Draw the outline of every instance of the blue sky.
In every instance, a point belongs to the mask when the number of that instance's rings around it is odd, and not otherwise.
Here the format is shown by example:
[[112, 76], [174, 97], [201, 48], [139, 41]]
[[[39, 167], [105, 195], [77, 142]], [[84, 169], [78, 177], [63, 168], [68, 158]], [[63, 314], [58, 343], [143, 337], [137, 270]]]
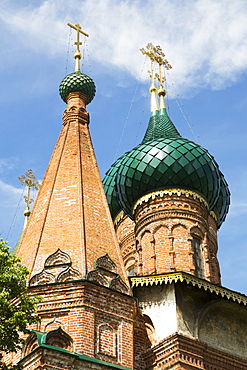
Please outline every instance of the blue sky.
[[42, 179], [61, 127], [62, 115], [65, 105], [58, 93], [58, 86], [64, 76], [73, 71], [73, 42], [67, 22], [81, 24], [84, 31], [91, 36], [86, 40], [82, 70], [94, 79], [97, 89], [96, 97], [88, 107], [91, 118], [90, 129], [102, 177], [115, 159], [138, 144], [142, 139], [149, 117], [149, 80], [147, 72], [149, 64], [138, 50], [149, 42], [161, 46], [173, 68], [167, 77], [168, 109], [170, 116], [181, 134], [205, 147], [214, 156], [226, 178], [231, 191], [231, 207], [227, 219], [219, 231], [219, 257], [223, 285], [246, 294], [247, 266], [247, 150], [246, 146], [247, 138], [246, 120], [247, 102], [247, 2], [243, 0], [196, 0], [192, 1], [166, 0], [161, 1], [151, 0], [112, 1], [106, 0], [84, 0], [10, 1], [2, 0], [0, 6], [1, 55], [0, 64], [1, 92], [0, 106], [1, 114], [0, 195], [0, 236], [9, 241], [10, 246], [14, 246], [22, 229], [24, 205], [22, 199], [23, 188], [17, 177], [32, 169], [38, 179]]

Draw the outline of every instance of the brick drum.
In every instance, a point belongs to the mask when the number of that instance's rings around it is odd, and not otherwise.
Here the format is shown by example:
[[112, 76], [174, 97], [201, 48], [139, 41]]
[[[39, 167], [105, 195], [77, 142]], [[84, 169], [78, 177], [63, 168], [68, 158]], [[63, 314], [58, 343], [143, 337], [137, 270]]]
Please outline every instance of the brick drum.
[[194, 196], [180, 193], [178, 194], [171, 192], [171, 194], [158, 195], [140, 203], [136, 208], [134, 214], [134, 222], [126, 217], [120, 218], [116, 226], [116, 231], [121, 248], [122, 255], [127, 269], [130, 260], [132, 265], [134, 264], [136, 275], [144, 275], [157, 274], [174, 271], [183, 271], [197, 276], [198, 272], [195, 267], [195, 252], [193, 249], [193, 239], [199, 240], [201, 251], [201, 258], [202, 272], [201, 277], [215, 283], [220, 284], [220, 277], [219, 264], [217, 258], [217, 226], [215, 218], [211, 215], [205, 202]]

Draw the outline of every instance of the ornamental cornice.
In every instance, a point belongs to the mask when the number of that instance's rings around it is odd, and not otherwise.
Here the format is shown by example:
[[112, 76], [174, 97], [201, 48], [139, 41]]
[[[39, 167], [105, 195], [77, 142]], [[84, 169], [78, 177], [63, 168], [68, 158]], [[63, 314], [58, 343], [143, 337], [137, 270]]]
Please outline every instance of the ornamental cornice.
[[204, 289], [205, 291], [209, 290], [210, 292], [227, 299], [235, 301], [242, 304], [247, 305], [247, 296], [237, 292], [228, 289], [215, 284], [196, 277], [192, 275], [188, 274], [184, 272], [174, 272], [176, 273], [171, 273], [156, 275], [142, 276], [138, 276], [130, 277], [131, 288], [132, 287], [155, 285], [168, 284], [180, 282], [184, 282], [189, 285], [189, 284], [200, 289]]
[[74, 121], [78, 121], [80, 124], [84, 125], [88, 125], [89, 123], [88, 115], [82, 112], [78, 113], [70, 112], [65, 115], [64, 114], [63, 120], [63, 124], [64, 126]]
[[78, 120], [79, 122], [80, 123], [84, 125], [87, 124], [88, 126], [89, 122], [89, 115], [85, 108], [76, 106], [77, 105], [72, 105], [64, 110], [63, 117], [63, 125], [65, 125], [70, 122], [73, 121]]
[[133, 231], [130, 232], [122, 238], [120, 237], [119, 237], [121, 244], [121, 248], [123, 248], [126, 244], [127, 243], [132, 242], [130, 241], [135, 241], [135, 236]]
[[134, 247], [130, 246], [126, 246], [125, 248], [121, 249], [122, 255], [125, 262], [129, 257], [133, 256], [136, 252], [136, 249], [134, 245]]
[[187, 197], [191, 197], [196, 200], [198, 200], [205, 205], [206, 208], [209, 209], [209, 207], [208, 203], [205, 198], [195, 191], [178, 188], [167, 188], [169, 189], [160, 190], [147, 194], [138, 199], [138, 201], [134, 204], [133, 209], [133, 214], [138, 205], [142, 204], [143, 202], [147, 202], [151, 199], [155, 199], [157, 196], [162, 197], [166, 195], [174, 195], [174, 194], [179, 196], [183, 195]]
[[197, 368], [203, 369], [205, 362], [209, 364], [207, 368], [211, 370], [217, 368], [218, 370], [220, 364], [222, 369], [246, 369], [246, 358], [241, 358], [231, 353], [227, 353], [216, 348], [211, 347], [197, 339], [176, 333], [175, 333], [151, 348], [144, 353], [144, 359], [146, 362], [148, 368], [158, 369], [162, 369], [173, 366], [177, 363], [186, 365], [197, 364]]
[[[110, 315], [114, 316], [133, 322], [134, 318], [133, 320], [131, 309], [127, 310], [123, 308], [119, 308], [119, 306], [114, 307], [110, 305], [107, 310], [100, 307], [99, 305], [92, 303], [84, 301], [85, 302], [76, 300], [75, 302], [69, 302], [51, 303], [43, 304], [41, 310], [39, 307], [38, 312], [42, 318], [43, 316], [47, 317], [50, 312], [58, 313], [61, 312], [61, 316], [65, 313], [69, 316], [71, 312], [71, 309], [75, 307], [78, 308], [83, 308], [83, 309], [96, 311], [109, 314]], [[133, 299], [130, 295], [129, 298]]]
[[69, 312], [71, 308], [78, 307], [83, 307], [85, 304], [84, 299], [79, 299], [77, 298], [72, 300], [72, 299], [64, 301], [60, 301], [53, 302], [55, 301], [49, 302], [42, 302], [39, 304], [38, 311], [43, 313], [44, 312], [49, 312], [53, 311], [53, 313], [58, 311], [59, 312]]
[[169, 219], [170, 221], [171, 217], [174, 219], [178, 218], [186, 220], [190, 219], [192, 221], [196, 222], [200, 222], [206, 229], [206, 223], [205, 218], [204, 218], [200, 215], [190, 212], [192, 211], [176, 210], [159, 210], [158, 212], [146, 214], [141, 220], [136, 222], [136, 227], [135, 231], [137, 235], [143, 228], [144, 228], [152, 222], [160, 221]]

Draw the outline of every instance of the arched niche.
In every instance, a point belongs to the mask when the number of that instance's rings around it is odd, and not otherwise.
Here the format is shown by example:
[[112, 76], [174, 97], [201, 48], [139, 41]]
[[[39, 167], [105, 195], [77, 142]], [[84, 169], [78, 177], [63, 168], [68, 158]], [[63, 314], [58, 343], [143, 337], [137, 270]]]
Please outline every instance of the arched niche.
[[125, 268], [128, 276], [135, 276], [136, 274], [136, 261], [135, 257], [131, 256], [133, 257], [129, 257], [126, 261], [125, 264]]
[[220, 301], [208, 304], [199, 316], [197, 328], [197, 335], [199, 339], [214, 348], [225, 351], [247, 358], [246, 348], [247, 338], [247, 334], [246, 330], [247, 324], [247, 312], [246, 307], [244, 307], [239, 304], [224, 300], [220, 300]]
[[185, 271], [189, 272], [190, 270], [193, 266], [191, 262], [190, 251], [191, 253], [191, 246], [189, 240], [188, 242], [188, 237], [189, 233], [187, 228], [185, 224], [179, 222], [175, 224], [174, 224], [171, 229], [171, 233], [173, 245], [174, 261], [174, 268], [177, 270]]
[[46, 339], [46, 343], [45, 344], [49, 345], [54, 346], [72, 351], [73, 349], [73, 341], [71, 337], [61, 328], [57, 328], [59, 329], [56, 329], [47, 333]]
[[158, 273], [164, 272], [168, 270], [169, 272], [170, 262], [170, 257], [169, 253], [171, 249], [170, 241], [169, 236], [169, 230], [167, 226], [162, 224], [155, 228], [154, 231], [153, 238], [154, 236], [154, 248], [156, 263], [156, 269]]
[[97, 328], [97, 353], [116, 358], [117, 354], [117, 336], [115, 331], [113, 327], [106, 323], [101, 323]]
[[154, 247], [154, 241], [152, 233], [148, 230], [147, 230], [141, 235], [140, 242], [140, 243], [142, 251], [142, 269], [144, 274], [148, 274], [155, 273], [156, 271], [156, 266], [154, 256], [155, 258]]
[[204, 236], [204, 235], [201, 229], [197, 226], [193, 226], [192, 228], [191, 226], [190, 233], [191, 237], [196, 237], [202, 240], [203, 240]]
[[156, 336], [156, 332], [153, 323], [151, 319], [148, 315], [144, 314], [143, 313], [143, 317], [145, 322], [145, 326], [147, 334], [149, 340], [151, 345], [155, 345], [157, 341]]
[[39, 346], [38, 339], [36, 333], [31, 333], [26, 340], [22, 353], [22, 357], [24, 357], [26, 356], [34, 350]]
[[206, 271], [205, 262], [205, 254], [203, 248], [203, 240], [204, 236], [203, 233], [198, 226], [195, 226], [190, 229], [190, 233], [191, 249], [193, 256], [194, 272], [195, 276], [196, 276], [200, 278], [205, 278], [205, 269]]

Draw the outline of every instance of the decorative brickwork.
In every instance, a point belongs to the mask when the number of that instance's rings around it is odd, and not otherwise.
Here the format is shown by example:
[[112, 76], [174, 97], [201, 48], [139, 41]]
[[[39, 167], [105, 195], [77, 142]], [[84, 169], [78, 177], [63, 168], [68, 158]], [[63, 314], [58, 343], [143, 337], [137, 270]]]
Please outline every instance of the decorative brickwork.
[[[31, 356], [32, 352], [44, 345], [73, 352], [79, 355], [87, 356], [91, 359], [95, 359], [132, 369], [134, 368], [134, 331], [135, 319], [137, 312], [136, 301], [130, 296], [95, 283], [84, 280], [75, 281], [33, 286], [30, 289], [30, 295], [43, 295], [43, 300], [38, 307], [38, 312], [40, 319], [40, 323], [33, 327], [35, 333], [28, 337], [22, 353], [14, 354], [10, 360], [16, 362], [22, 357]], [[61, 368], [65, 369], [67, 365], [63, 364]], [[33, 370], [37, 365], [32, 363]]]
[[208, 346], [208, 345], [198, 340], [194, 339], [175, 333], [147, 351], [144, 356], [146, 363], [147, 369], [187, 369], [194, 370], [198, 369], [213, 370], [246, 370], [247, 366], [247, 361], [236, 356], [231, 355]]
[[121, 250], [121, 252], [127, 272], [127, 274], [129, 269], [133, 270], [133, 266], [135, 271], [133, 273], [137, 273], [137, 254], [136, 247], [135, 232], [134, 230], [135, 226], [134, 222], [128, 217], [123, 215], [122, 217], [117, 220], [119, 221], [115, 223], [115, 228]]
[[110, 325], [102, 323], [97, 329], [97, 352], [114, 358], [117, 356], [117, 333]]
[[[21, 357], [25, 363], [25, 368], [34, 369], [47, 362], [47, 367], [57, 367], [66, 368], [66, 362], [52, 360], [53, 353], [58, 360], [61, 351], [70, 357], [79, 356], [81, 362], [87, 357], [90, 364], [98, 361], [103, 367], [111, 366], [134, 369], [134, 324], [137, 311], [136, 302], [130, 295], [129, 284], [102, 185], [88, 129], [89, 117], [85, 107], [85, 95], [78, 93], [72, 93], [67, 98], [68, 106], [63, 115], [63, 127], [51, 159], [31, 216], [20, 243], [17, 254], [32, 272], [29, 281], [29, 294], [43, 296], [43, 300], [38, 307], [40, 323], [32, 327], [35, 331], [28, 339], [22, 353], [10, 354], [4, 357], [15, 364]], [[52, 349], [50, 358], [46, 358], [46, 353], [41, 348]]]
[[44, 265], [45, 268], [57, 266], [62, 265], [71, 265], [71, 260], [68, 254], [59, 249], [54, 253], [53, 253], [48, 257], [47, 258]]
[[39, 345], [37, 337], [35, 333], [32, 333], [27, 339], [24, 347], [23, 350], [22, 356], [24, 357], [26, 356], [38, 347]]
[[110, 271], [114, 273], [117, 273], [117, 268], [116, 264], [112, 261], [108, 254], [105, 255], [100, 257], [96, 259], [95, 263], [95, 267], [98, 268], [102, 268], [106, 270]]
[[46, 337], [46, 344], [69, 350], [71, 351], [74, 349], [73, 346], [73, 341], [71, 337], [59, 327], [59, 328], [49, 332]]
[[168, 192], [160, 195], [160, 192], [137, 203], [135, 207], [134, 222], [125, 217], [120, 219], [116, 226], [116, 232], [118, 236], [124, 261], [126, 267], [130, 259], [135, 262], [135, 275], [143, 275], [158, 274], [173, 271], [184, 271], [218, 284], [220, 283], [220, 274], [218, 261], [216, 256], [217, 250], [217, 225], [215, 220], [209, 212], [205, 200], [201, 197], [196, 197], [189, 193], [185, 194], [174, 192]]
[[82, 279], [82, 276], [79, 270], [75, 269], [71, 266], [72, 264], [70, 257], [68, 254], [58, 249], [55, 253], [51, 254], [46, 260], [44, 265], [44, 269], [40, 273], [33, 275], [29, 282], [29, 286], [42, 285], [51, 283], [60, 282], [70, 281]]
[[[85, 278], [86, 274], [94, 268], [93, 262], [107, 252], [127, 285], [128, 283], [114, 229], [102, 185], [88, 128], [89, 116], [85, 108], [85, 96], [80, 93], [71, 93], [67, 99], [68, 105], [63, 116], [64, 120], [62, 130], [51, 159], [29, 221], [18, 249], [17, 255], [22, 258], [22, 262], [32, 271], [32, 276], [40, 272], [45, 261], [48, 265], [54, 262], [46, 261], [48, 255], [55, 254], [49, 258], [58, 258], [59, 263], [70, 262], [63, 256], [58, 254], [58, 250], [68, 253], [73, 261], [73, 268], [79, 271], [81, 276]], [[45, 279], [49, 279], [47, 273]]]

